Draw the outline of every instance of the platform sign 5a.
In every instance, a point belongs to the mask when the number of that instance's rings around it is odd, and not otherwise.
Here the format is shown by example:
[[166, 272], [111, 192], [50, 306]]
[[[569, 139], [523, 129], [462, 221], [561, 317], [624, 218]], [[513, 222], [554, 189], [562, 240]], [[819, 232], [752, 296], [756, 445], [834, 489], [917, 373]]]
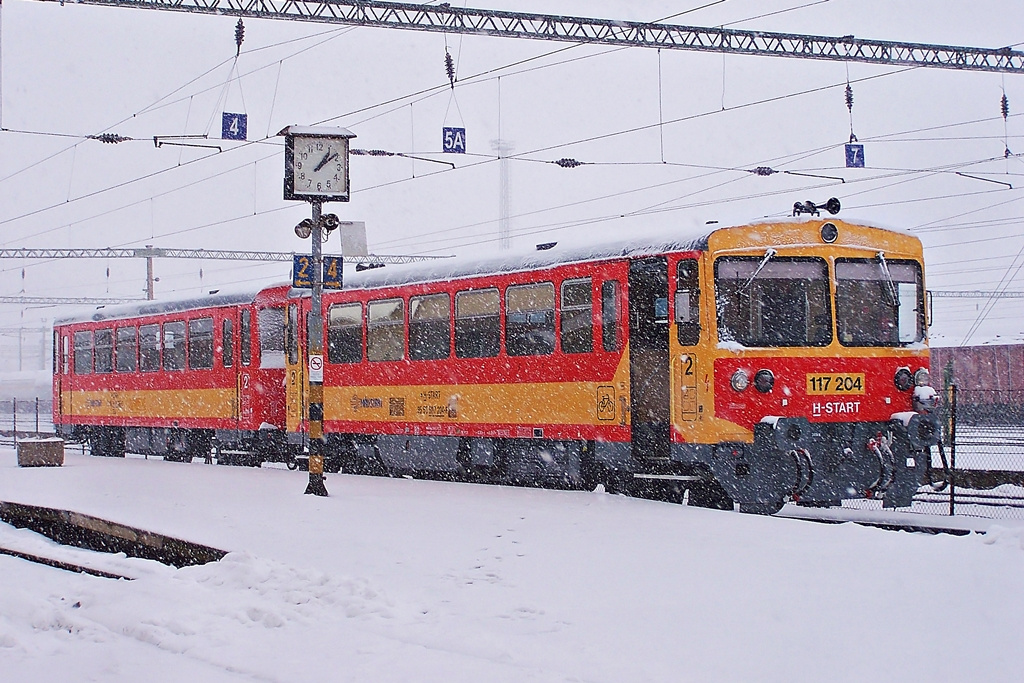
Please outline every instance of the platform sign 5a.
[[443, 142], [442, 149], [443, 153], [455, 153], [466, 154], [466, 128], [443, 127]]
[[[293, 255], [293, 279], [292, 286], [296, 288], [312, 288], [313, 280], [313, 274], [312, 257], [308, 255]], [[323, 256], [323, 274], [322, 281], [324, 289], [342, 289], [342, 258], [337, 256]]]
[[247, 114], [223, 112], [222, 117], [222, 139], [229, 140], [247, 140]]

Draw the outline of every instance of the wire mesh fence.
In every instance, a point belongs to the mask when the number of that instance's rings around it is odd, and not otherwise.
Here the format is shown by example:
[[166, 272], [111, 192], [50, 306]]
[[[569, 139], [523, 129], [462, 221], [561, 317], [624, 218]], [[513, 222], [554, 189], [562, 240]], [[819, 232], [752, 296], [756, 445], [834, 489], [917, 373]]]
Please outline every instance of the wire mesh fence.
[[45, 398], [37, 397], [26, 399], [13, 397], [6, 399], [0, 399], [0, 437], [9, 442], [15, 439], [32, 436], [53, 434], [55, 430], [52, 421], [52, 401], [49, 397]]

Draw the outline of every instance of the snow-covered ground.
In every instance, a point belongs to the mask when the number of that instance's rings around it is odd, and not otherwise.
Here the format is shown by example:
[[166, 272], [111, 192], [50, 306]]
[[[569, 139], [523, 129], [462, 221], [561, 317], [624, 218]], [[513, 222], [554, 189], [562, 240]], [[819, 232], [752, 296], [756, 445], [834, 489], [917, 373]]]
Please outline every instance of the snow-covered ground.
[[711, 511], [595, 493], [550, 491], [332, 475], [329, 498], [304, 497], [305, 473], [91, 457], [68, 452], [64, 468], [18, 469], [13, 451], [0, 450], [0, 500], [67, 508], [231, 550], [222, 562], [178, 570], [147, 561], [60, 548], [32, 533], [0, 524], [0, 545], [136, 577], [129, 582], [78, 575], [0, 555], [0, 679], [12, 681], [516, 681], [860, 681], [875, 677], [901, 681], [1020, 681], [1020, 643], [1024, 628], [1024, 526], [992, 526], [986, 535], [931, 536]]

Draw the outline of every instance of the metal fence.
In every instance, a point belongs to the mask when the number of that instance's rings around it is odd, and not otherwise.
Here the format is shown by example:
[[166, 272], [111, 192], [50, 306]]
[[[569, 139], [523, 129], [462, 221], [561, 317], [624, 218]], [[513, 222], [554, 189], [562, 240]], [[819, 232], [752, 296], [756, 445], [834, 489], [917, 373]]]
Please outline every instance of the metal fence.
[[922, 488], [915, 502], [943, 507], [946, 514], [995, 518], [1024, 518], [1024, 391], [960, 389], [955, 383], [945, 387], [941, 409], [943, 424], [943, 449], [934, 449], [931, 476], [932, 486]]
[[18, 437], [22, 437], [51, 434], [55, 431], [52, 421], [52, 401], [49, 397], [45, 398], [36, 397], [28, 399], [13, 398], [0, 399], [0, 436], [9, 442]]

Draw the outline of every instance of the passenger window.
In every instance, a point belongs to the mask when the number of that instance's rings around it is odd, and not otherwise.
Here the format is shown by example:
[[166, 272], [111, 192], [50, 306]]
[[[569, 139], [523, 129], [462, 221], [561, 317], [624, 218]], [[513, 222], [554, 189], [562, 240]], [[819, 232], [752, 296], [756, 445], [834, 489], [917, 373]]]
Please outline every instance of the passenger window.
[[93, 367], [93, 333], [91, 330], [74, 332], [74, 373], [79, 375], [84, 374], [91, 374]]
[[160, 358], [161, 354], [159, 325], [153, 324], [151, 325], [144, 325], [139, 328], [140, 364], [140, 370], [144, 372], [154, 372], [160, 370]]
[[94, 372], [102, 374], [112, 373], [113, 369], [113, 331], [110, 329], [95, 330], [94, 337], [95, 354], [94, 365]]
[[225, 318], [222, 322], [222, 363], [224, 368], [232, 367], [233, 363], [233, 327], [232, 320]]
[[69, 337], [62, 335], [62, 370], [63, 374], [68, 374], [70, 370], [70, 344]]
[[363, 316], [361, 303], [352, 303], [331, 306], [328, 316], [328, 361], [332, 363], [357, 363], [362, 361], [363, 339]]
[[613, 280], [602, 283], [602, 346], [605, 351], [617, 351], [619, 347], [619, 336], [618, 331], [620, 306], [619, 299], [619, 282]]
[[252, 345], [251, 322], [251, 311], [242, 309], [240, 319], [240, 358], [242, 365], [247, 366], [251, 365], [251, 351]]
[[213, 333], [214, 329], [214, 323], [212, 318], [201, 318], [189, 321], [188, 326], [188, 364], [190, 369], [213, 369], [214, 349]]
[[61, 374], [60, 355], [60, 346], [61, 336], [59, 332], [55, 330], [53, 333], [52, 350], [52, 365], [54, 374]]
[[137, 358], [138, 354], [137, 341], [137, 333], [136, 328], [132, 327], [117, 328], [116, 337], [116, 368], [117, 372], [134, 372], [137, 367]]
[[679, 262], [677, 269], [677, 284], [675, 298], [675, 321], [677, 325], [677, 335], [680, 345], [689, 346], [699, 343], [700, 335], [699, 304], [700, 295], [698, 273], [698, 262], [694, 259], [687, 259]]
[[369, 361], [398, 361], [404, 359], [404, 302], [400, 299], [369, 302], [368, 308], [367, 343], [367, 357]]
[[163, 328], [163, 370], [168, 371], [184, 370], [186, 357], [185, 332], [185, 321], [180, 321], [164, 323]]
[[500, 343], [500, 297], [497, 289], [458, 291], [455, 301], [455, 344], [456, 356], [460, 358], [477, 358], [498, 356]]
[[593, 313], [591, 283], [590, 278], [563, 281], [561, 288], [560, 333], [562, 351], [566, 353], [587, 353], [593, 351]]
[[281, 306], [276, 308], [266, 308], [258, 311], [258, 320], [260, 351], [260, 367], [267, 368], [285, 368], [285, 347], [284, 330], [285, 312]]
[[450, 310], [450, 298], [448, 294], [410, 297], [409, 344], [409, 351], [411, 360], [422, 360], [443, 359], [450, 357], [451, 335]]
[[553, 353], [555, 343], [554, 307], [555, 301], [553, 284], [546, 282], [527, 285], [510, 286], [506, 291], [506, 352], [512, 356], [545, 355]]

